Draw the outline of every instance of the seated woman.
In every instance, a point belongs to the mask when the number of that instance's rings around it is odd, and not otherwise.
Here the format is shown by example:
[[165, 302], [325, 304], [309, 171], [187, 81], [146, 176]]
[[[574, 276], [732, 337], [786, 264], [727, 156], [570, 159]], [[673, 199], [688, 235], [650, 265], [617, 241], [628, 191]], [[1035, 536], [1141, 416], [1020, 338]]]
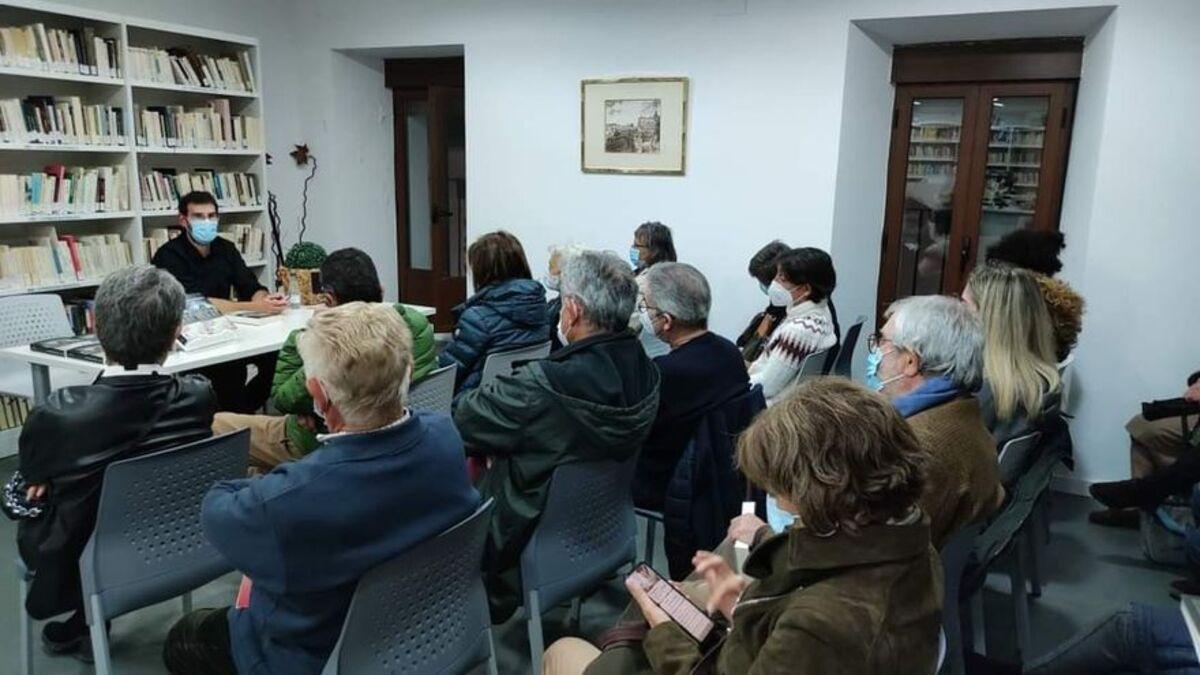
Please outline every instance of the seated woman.
[[739, 440], [738, 465], [748, 478], [772, 494], [796, 516], [796, 525], [755, 545], [745, 563], [746, 577], [735, 573], [726, 559], [702, 550], [693, 558], [699, 583], [682, 587], [713, 614], [720, 613], [732, 628], [709, 657], [636, 583], [626, 585], [650, 628], [644, 639], [602, 652], [580, 639], [568, 638], [556, 642], [546, 653], [543, 672], [558, 675], [581, 673], [688, 673], [704, 660], [709, 667], [704, 672], [729, 674], [760, 673], [933, 673], [937, 657], [941, 605], [941, 564], [931, 545], [928, 519], [919, 508], [924, 454], [915, 434], [888, 400], [841, 378], [822, 378], [800, 384], [792, 396], [764, 412]]
[[[778, 307], [768, 302], [767, 308], [755, 315], [736, 341], [736, 345], [742, 349], [742, 357], [745, 362], [750, 363], [757, 359], [763, 348], [786, 313], [786, 307]], [[748, 270], [750, 276], [756, 280], [763, 294], [767, 296], [770, 285], [776, 274], [779, 257], [791, 249], [781, 241], [775, 240], [763, 247], [750, 259]]]
[[[630, 249], [630, 260], [639, 283], [639, 292], [644, 291], [642, 275], [653, 266], [662, 262], [677, 262], [677, 257], [670, 228], [661, 222], [652, 221], [643, 223], [635, 230], [633, 243]], [[636, 331], [647, 356], [654, 358], [664, 355], [670, 351], [669, 345], [655, 336], [653, 329], [645, 324], [641, 313], [635, 311], [631, 316], [630, 327]]]
[[1057, 361], [1063, 362], [1075, 347], [1082, 327], [1082, 317], [1085, 307], [1085, 301], [1068, 283], [1054, 276], [1064, 267], [1058, 256], [1065, 247], [1064, 236], [1061, 232], [1017, 229], [1002, 238], [986, 251], [987, 260], [1007, 263], [1028, 270], [1033, 273], [1049, 312], [1053, 326]]
[[17, 541], [21, 556], [34, 577], [25, 608], [34, 619], [46, 619], [65, 612], [73, 612], [67, 620], [47, 622], [43, 630], [43, 645], [50, 654], [69, 654], [90, 663], [92, 652], [83, 606], [78, 560], [94, 528], [105, 469], [113, 462], [163, 450], [209, 437], [217, 400], [208, 379], [198, 375], [167, 375], [157, 370], [168, 355], [179, 332], [185, 301], [183, 286], [171, 274], [143, 264], [109, 274], [95, 296], [96, 331], [108, 365], [93, 385], [61, 388], [31, 412], [19, 439], [19, 470], [6, 487], [3, 502], [6, 514], [19, 520]]
[[457, 325], [451, 341], [439, 356], [439, 366], [457, 365], [456, 398], [478, 386], [487, 356], [491, 353], [546, 342], [551, 328], [548, 319], [544, 287], [533, 279], [520, 241], [513, 235], [503, 230], [481, 235], [468, 249], [468, 260], [476, 292], [461, 305], [454, 309]]
[[992, 262], [977, 267], [969, 278], [961, 298], [979, 315], [984, 335], [983, 362], [984, 383], [979, 393], [980, 405], [985, 423], [999, 448], [1008, 441], [1036, 430], [1044, 413], [1057, 407], [1059, 402], [1060, 378], [1057, 370], [1052, 322], [1033, 273], [1010, 265]]
[[786, 315], [760, 356], [749, 367], [751, 385], [761, 384], [769, 406], [784, 397], [796, 384], [801, 367], [807, 355], [835, 348], [838, 342], [836, 325], [828, 300], [836, 286], [836, 275], [830, 255], [820, 249], [807, 247], [790, 250], [779, 258], [775, 277], [768, 290], [768, 297], [773, 306], [786, 308]]

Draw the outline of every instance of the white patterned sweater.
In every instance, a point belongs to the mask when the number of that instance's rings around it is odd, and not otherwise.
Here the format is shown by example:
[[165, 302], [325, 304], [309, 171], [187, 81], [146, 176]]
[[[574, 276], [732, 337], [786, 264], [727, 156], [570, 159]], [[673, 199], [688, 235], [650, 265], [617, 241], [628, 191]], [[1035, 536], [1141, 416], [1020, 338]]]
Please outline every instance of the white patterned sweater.
[[795, 386], [804, 359], [810, 354], [831, 348], [836, 344], [833, 321], [826, 302], [805, 301], [789, 308], [783, 321], [774, 332], [766, 349], [749, 367], [750, 385], [760, 384], [763, 388], [763, 393], [769, 405], [782, 398]]

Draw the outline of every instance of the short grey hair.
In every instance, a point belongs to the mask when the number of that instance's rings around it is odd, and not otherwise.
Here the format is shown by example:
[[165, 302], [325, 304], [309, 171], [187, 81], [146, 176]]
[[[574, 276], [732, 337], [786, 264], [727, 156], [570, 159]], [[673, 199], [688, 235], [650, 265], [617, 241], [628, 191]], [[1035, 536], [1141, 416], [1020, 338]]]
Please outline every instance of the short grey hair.
[[702, 328], [706, 327], [711, 304], [711, 292], [707, 281], [703, 274], [693, 266], [685, 263], [671, 262], [663, 262], [650, 267], [642, 275], [644, 284], [653, 308], [674, 318], [682, 326]]
[[983, 342], [981, 325], [974, 313], [960, 300], [944, 296], [915, 296], [899, 300], [891, 304], [885, 315], [893, 322], [892, 343], [897, 347], [913, 352], [920, 358], [922, 372], [946, 377], [963, 390], [974, 391], [982, 384]]
[[569, 258], [561, 272], [560, 290], [562, 298], [574, 298], [581, 304], [583, 318], [597, 329], [609, 332], [624, 331], [635, 308], [637, 293], [637, 284], [629, 265], [611, 252], [583, 251]]
[[145, 364], [163, 363], [171, 348], [181, 323], [185, 302], [185, 293], [181, 284], [169, 273], [149, 265], [137, 265], [110, 273], [100, 286], [95, 297], [96, 333], [108, 361], [130, 368]]

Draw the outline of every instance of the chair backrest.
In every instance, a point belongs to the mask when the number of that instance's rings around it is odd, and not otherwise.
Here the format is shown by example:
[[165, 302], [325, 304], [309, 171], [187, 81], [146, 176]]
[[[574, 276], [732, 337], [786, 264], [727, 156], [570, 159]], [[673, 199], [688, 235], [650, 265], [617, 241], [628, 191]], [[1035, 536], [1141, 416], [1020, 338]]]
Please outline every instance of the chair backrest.
[[1002, 484], [1008, 487], [1014, 484], [1017, 480], [1033, 462], [1041, 437], [1041, 432], [1036, 431], [1008, 440], [1000, 450], [998, 457]]
[[809, 354], [804, 359], [797, 377], [796, 382], [798, 383], [810, 378], [823, 375], [825, 371], [825, 365], [829, 350], [828, 349]]
[[843, 337], [840, 350], [832, 372], [835, 375], [851, 379], [853, 359], [856, 345], [861, 336], [861, 332], [867, 319], [866, 315], [859, 315]]
[[481, 573], [484, 547], [494, 501], [490, 498], [463, 521], [370, 571], [359, 580], [338, 642], [325, 669], [325, 674], [424, 673], [461, 673], [488, 660], [491, 654], [490, 621], [487, 596]]
[[416, 411], [451, 413], [453, 400], [456, 371], [456, 366], [452, 364], [433, 371], [424, 379], [412, 387], [409, 394], [409, 407]]
[[60, 337], [70, 337], [73, 333], [60, 296], [53, 294], [30, 294], [0, 298], [0, 348], [29, 344], [41, 340]]
[[[202, 497], [216, 481], [246, 477], [250, 432], [244, 430], [113, 463], [105, 471], [95, 528], [79, 561], [84, 597], [98, 596], [98, 607], [106, 619], [177, 596], [232, 570], [231, 566], [205, 537], [200, 520]], [[92, 601], [86, 602], [89, 623], [94, 622]]]
[[486, 358], [481, 376], [480, 386], [486, 385], [501, 375], [510, 375], [516, 363], [545, 358], [550, 354], [551, 343], [547, 341], [539, 344], [491, 353]]
[[543, 607], [549, 608], [593, 588], [623, 564], [630, 562], [636, 557], [636, 529], [632, 499], [632, 480], [636, 464], [636, 455], [624, 462], [606, 461], [559, 465], [554, 471], [540, 521], [521, 555], [521, 572], [525, 595], [534, 588], [540, 592]]
[[1072, 386], [1072, 381], [1073, 365], [1075, 358], [1075, 351], [1071, 351], [1063, 361], [1056, 365], [1061, 380], [1060, 389], [1061, 394], [1060, 401], [1060, 411], [1066, 413], [1070, 413], [1070, 397]]
[[[946, 672], [956, 675], [960, 675], [965, 672], [960, 608], [962, 604], [962, 595], [963, 575], [974, 552], [976, 540], [983, 530], [982, 522], [964, 526], [946, 541], [940, 552], [944, 576], [944, 598], [942, 616], [942, 631], [940, 639], [939, 671], [943, 662], [947, 657], [953, 660], [950, 668]], [[947, 642], [954, 647], [954, 653], [947, 654]]]

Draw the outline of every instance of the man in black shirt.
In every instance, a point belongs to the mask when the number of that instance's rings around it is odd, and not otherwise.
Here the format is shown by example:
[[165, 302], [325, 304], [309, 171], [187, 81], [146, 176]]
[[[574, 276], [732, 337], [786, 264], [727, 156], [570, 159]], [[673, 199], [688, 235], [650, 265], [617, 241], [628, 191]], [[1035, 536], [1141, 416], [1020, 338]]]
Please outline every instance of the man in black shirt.
[[[218, 205], [213, 195], [207, 192], [193, 191], [183, 196], [179, 203], [179, 225], [184, 232], [159, 248], [151, 261], [154, 265], [171, 273], [184, 287], [188, 294], [203, 294], [223, 313], [244, 310], [254, 310], [273, 314], [281, 312], [287, 305], [283, 295], [269, 293], [247, 266], [234, 244], [218, 236]], [[222, 364], [200, 370], [213, 382], [221, 410], [250, 414], [257, 410], [267, 398], [274, 369], [275, 354], [266, 355]], [[247, 384], [247, 364], [254, 364], [259, 373]]]

